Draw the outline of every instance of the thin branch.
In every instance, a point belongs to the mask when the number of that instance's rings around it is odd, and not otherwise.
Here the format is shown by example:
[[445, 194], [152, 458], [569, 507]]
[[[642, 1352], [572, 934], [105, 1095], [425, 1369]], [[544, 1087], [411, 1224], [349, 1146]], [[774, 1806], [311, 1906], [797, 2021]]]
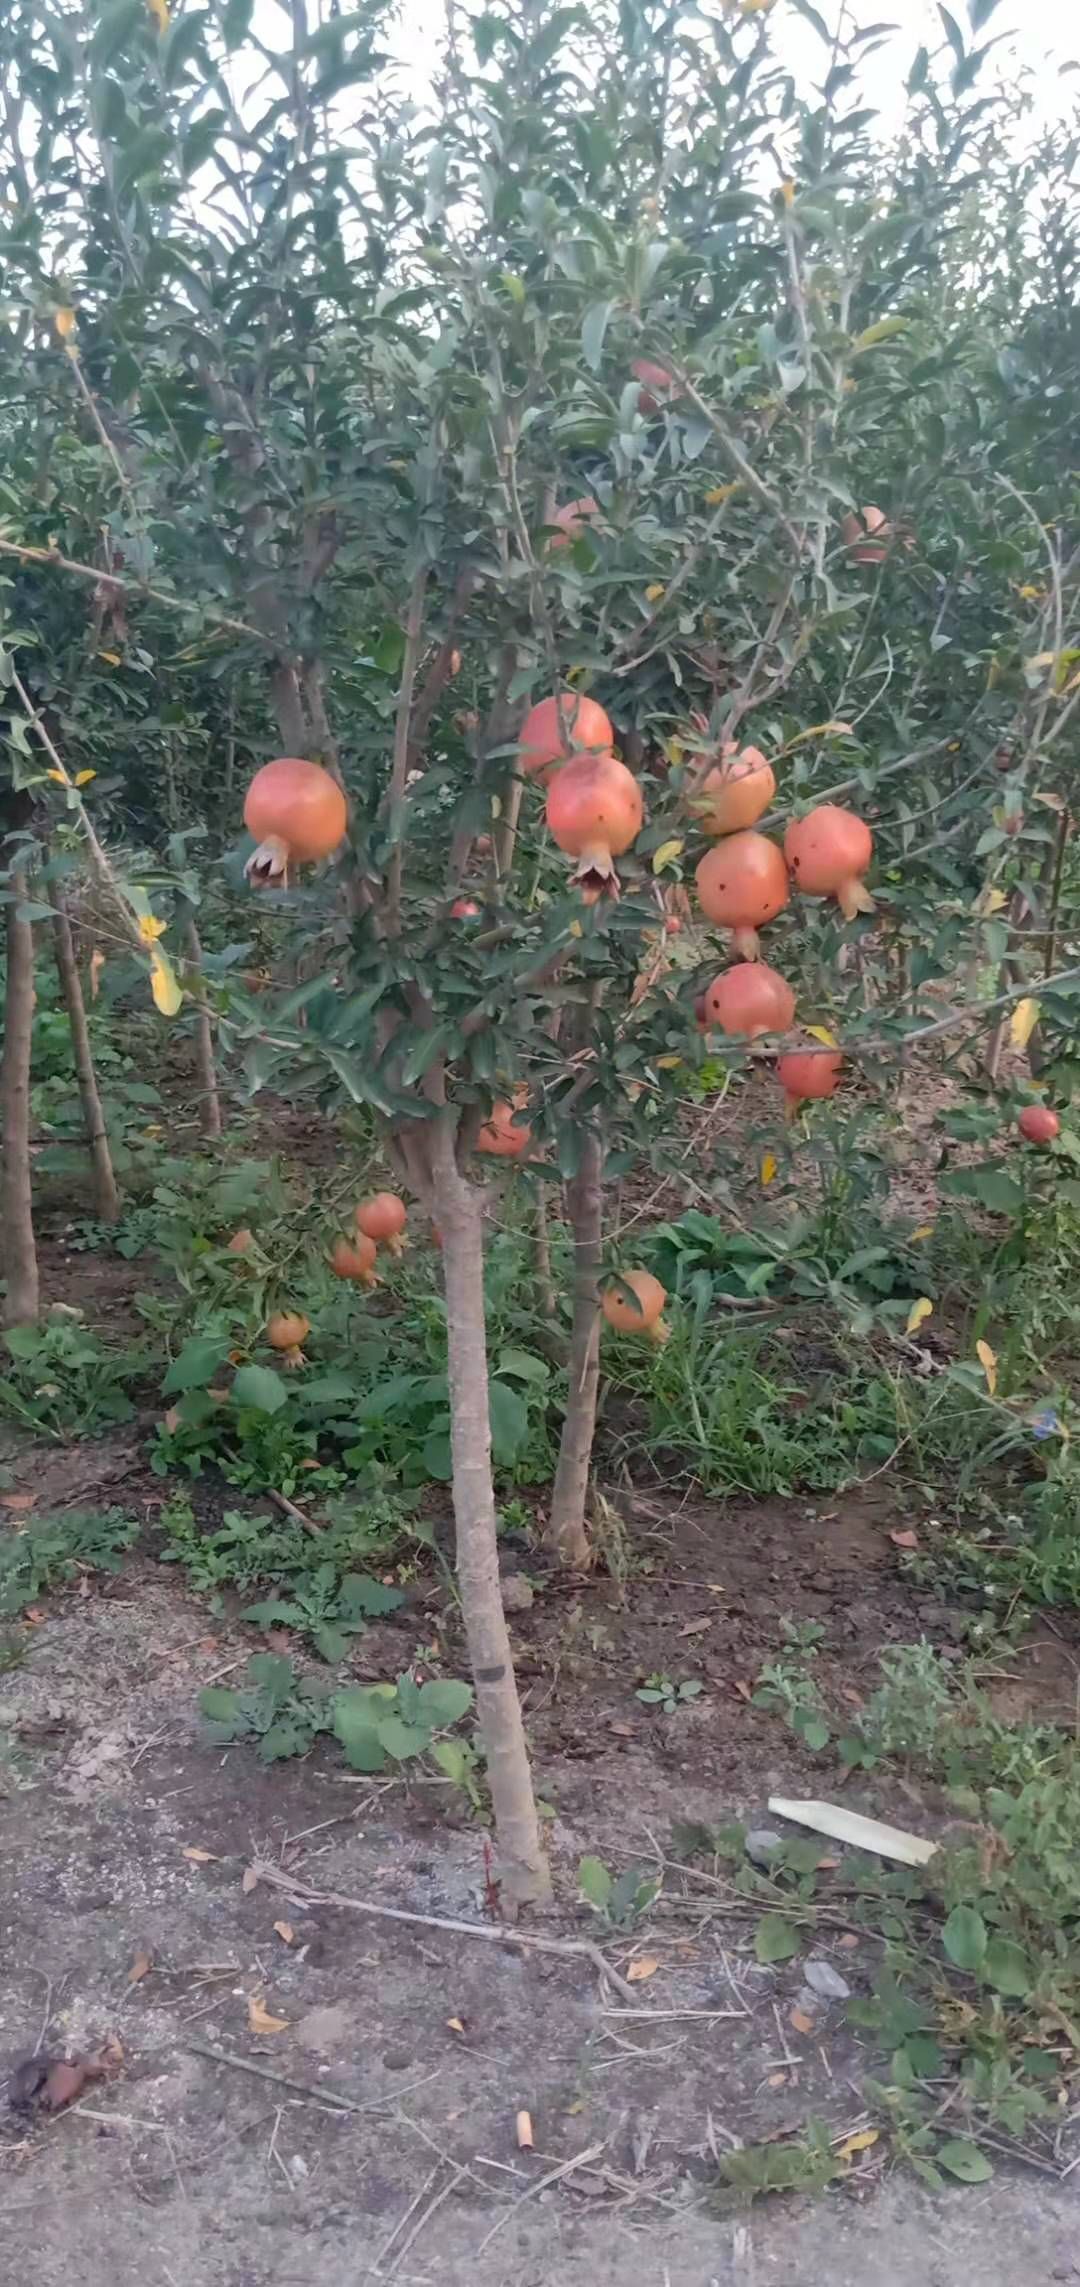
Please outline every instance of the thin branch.
[[804, 554], [804, 539], [787, 518], [781, 505], [748, 459], [741, 446], [715, 411], [701, 395], [684, 371], [669, 357], [664, 360], [682, 395], [688, 398], [713, 430], [724, 453], [744, 483], [781, 527], [795, 555], [801, 559]]
[[24, 545], [0, 538], [0, 554], [13, 557], [23, 562], [61, 570], [132, 599], [148, 598], [186, 616], [204, 619], [207, 632], [225, 632], [243, 636], [276, 653], [279, 647], [270, 636], [248, 623], [226, 615], [215, 614], [206, 619], [203, 606], [143, 582], [135, 582], [72, 559], [54, 548], [42, 548]]
[[388, 865], [385, 919], [387, 936], [394, 937], [400, 932], [404, 828], [404, 804], [409, 757], [410, 727], [414, 687], [422, 646], [424, 604], [429, 570], [424, 564], [414, 575], [405, 626], [405, 645], [395, 724], [392, 765], [388, 799], [390, 831], [395, 837]]

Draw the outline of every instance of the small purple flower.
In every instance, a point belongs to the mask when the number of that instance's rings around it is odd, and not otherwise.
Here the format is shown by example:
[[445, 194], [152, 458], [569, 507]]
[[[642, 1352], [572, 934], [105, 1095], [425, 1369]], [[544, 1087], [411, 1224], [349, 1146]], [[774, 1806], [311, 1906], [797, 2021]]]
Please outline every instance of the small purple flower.
[[1032, 1432], [1036, 1439], [1043, 1440], [1061, 1433], [1061, 1424], [1057, 1412], [1051, 1408], [1046, 1408], [1032, 1418]]

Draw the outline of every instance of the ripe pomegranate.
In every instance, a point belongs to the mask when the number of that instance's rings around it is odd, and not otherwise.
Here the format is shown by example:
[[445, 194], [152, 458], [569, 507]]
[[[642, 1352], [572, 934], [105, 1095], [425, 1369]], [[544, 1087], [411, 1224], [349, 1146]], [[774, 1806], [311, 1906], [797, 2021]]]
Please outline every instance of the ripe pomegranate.
[[356, 1282], [370, 1288], [377, 1284], [375, 1273], [376, 1249], [374, 1240], [360, 1231], [354, 1240], [342, 1235], [336, 1239], [328, 1257], [329, 1266], [338, 1277]]
[[347, 830], [347, 809], [344, 795], [337, 783], [322, 766], [300, 758], [282, 757], [263, 765], [250, 783], [244, 803], [244, 823], [258, 844], [244, 870], [255, 885], [273, 885], [286, 882], [290, 865], [314, 862], [329, 856], [339, 845]]
[[728, 1035], [737, 1034], [752, 1039], [766, 1033], [784, 1033], [792, 1026], [795, 1012], [795, 994], [784, 978], [763, 961], [739, 963], [719, 975], [704, 995], [706, 1026], [715, 1025]]
[[242, 1227], [235, 1232], [227, 1243], [226, 1251], [235, 1256], [243, 1256], [250, 1252], [255, 1244], [254, 1234], [248, 1227]]
[[531, 1129], [529, 1125], [516, 1123], [515, 1112], [526, 1099], [522, 1092], [517, 1105], [505, 1100], [497, 1100], [493, 1105], [490, 1117], [480, 1128], [476, 1146], [479, 1150], [491, 1156], [518, 1158], [526, 1151], [531, 1141]]
[[1023, 1107], [1017, 1121], [1017, 1127], [1026, 1140], [1037, 1146], [1045, 1146], [1054, 1140], [1060, 1132], [1060, 1120], [1058, 1115], [1050, 1106], [1043, 1104], [1033, 1104]]
[[355, 1209], [354, 1220], [359, 1232], [375, 1243], [382, 1244], [393, 1254], [401, 1254], [407, 1221], [407, 1210], [404, 1202], [394, 1193], [383, 1191], [366, 1198]]
[[481, 907], [475, 900], [467, 897], [459, 897], [453, 903], [450, 910], [451, 918], [458, 920], [469, 920], [477, 918], [481, 913]]
[[299, 1312], [280, 1311], [272, 1314], [268, 1321], [266, 1331], [268, 1342], [280, 1356], [282, 1365], [291, 1370], [305, 1363], [302, 1345], [310, 1331], [310, 1321]]
[[550, 520], [554, 528], [547, 543], [550, 552], [569, 546], [587, 528], [590, 521], [601, 514], [599, 504], [593, 496], [585, 496], [556, 510]]
[[823, 1049], [798, 1051], [779, 1057], [775, 1066], [776, 1076], [785, 1091], [787, 1117], [794, 1117], [803, 1101], [830, 1098], [836, 1091], [843, 1065], [843, 1058], [840, 1053]]
[[[654, 1275], [644, 1270], [630, 1270], [620, 1274], [623, 1285], [607, 1287], [602, 1295], [602, 1312], [607, 1323], [618, 1332], [645, 1335], [657, 1345], [662, 1345], [668, 1338], [670, 1332], [661, 1315], [667, 1298], [665, 1289]], [[629, 1288], [636, 1300], [632, 1301], [622, 1288]]]
[[560, 849], [579, 861], [573, 879], [580, 884], [585, 902], [594, 903], [602, 894], [618, 895], [619, 887], [614, 860], [630, 847], [643, 825], [644, 805], [641, 790], [632, 773], [609, 753], [596, 756], [583, 756], [566, 764], [550, 781], [546, 809], [547, 825]]
[[530, 710], [523, 723], [519, 745], [520, 762], [524, 775], [544, 777], [572, 756], [576, 759], [581, 750], [610, 751], [614, 735], [610, 720], [602, 708], [592, 699], [574, 692], [565, 692], [539, 702]]
[[878, 565], [886, 559], [893, 528], [885, 513], [877, 506], [867, 505], [860, 512], [847, 512], [841, 521], [841, 535], [855, 562], [868, 565]]
[[834, 896], [848, 921], [861, 912], [874, 911], [874, 900], [859, 878], [870, 864], [874, 843], [868, 825], [852, 813], [833, 804], [823, 804], [787, 827], [784, 839], [784, 856], [800, 891], [811, 896]]
[[646, 415], [659, 411], [660, 400], [670, 396], [676, 386], [669, 371], [654, 361], [646, 359], [637, 359], [631, 363], [632, 376], [639, 384], [639, 408]]
[[789, 884], [784, 858], [778, 846], [754, 830], [742, 830], [720, 841], [699, 863], [695, 876], [699, 902], [707, 920], [732, 930], [735, 949], [749, 961], [758, 958], [757, 928], [772, 920], [788, 902]]
[[689, 797], [689, 808], [705, 835], [721, 836], [754, 827], [775, 795], [776, 783], [772, 767], [757, 747], [749, 746], [739, 752], [731, 744], [723, 749], [722, 759], [699, 780]]

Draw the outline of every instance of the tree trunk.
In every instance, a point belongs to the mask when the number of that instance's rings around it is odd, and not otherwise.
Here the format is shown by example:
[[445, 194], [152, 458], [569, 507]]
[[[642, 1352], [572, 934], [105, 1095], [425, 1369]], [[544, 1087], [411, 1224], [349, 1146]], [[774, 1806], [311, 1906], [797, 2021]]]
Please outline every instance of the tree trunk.
[[191, 917], [186, 924], [184, 939], [189, 967], [185, 982], [196, 1005], [194, 1036], [196, 1067], [199, 1090], [199, 1114], [202, 1133], [209, 1138], [219, 1138], [223, 1132], [215, 1060], [213, 1031], [202, 972], [202, 946], [195, 920]]
[[534, 1263], [538, 1304], [541, 1312], [551, 1326], [556, 1324], [558, 1309], [551, 1261], [547, 1187], [542, 1182], [537, 1184], [535, 1196]]
[[452, 1125], [445, 1113], [437, 1118], [432, 1144], [432, 1195], [441, 1234], [447, 1317], [454, 1506], [457, 1540], [457, 1572], [494, 1814], [503, 1907], [512, 1919], [522, 1904], [544, 1901], [550, 1894], [550, 1877], [541, 1839], [510, 1645], [500, 1591], [491, 1457], [483, 1279], [482, 1194], [462, 1177], [455, 1163]]
[[29, 1129], [31, 1039], [34, 1004], [34, 947], [32, 923], [18, 916], [18, 902], [27, 895], [25, 873], [13, 868], [7, 879], [12, 898], [6, 909], [6, 978], [3, 1054], [0, 1070], [0, 1104], [2, 1108], [3, 1167], [0, 1182], [0, 1221], [6, 1289], [3, 1310], [5, 1327], [37, 1320], [39, 1304], [39, 1281], [33, 1223]]
[[573, 1317], [569, 1366], [569, 1388], [546, 1540], [565, 1564], [583, 1568], [591, 1561], [585, 1518], [596, 1417], [599, 1376], [600, 1335], [599, 1276], [602, 1254], [602, 1142], [597, 1130], [588, 1130], [583, 1138], [579, 1170], [566, 1189], [574, 1247]]
[[119, 1217], [121, 1206], [93, 1061], [83, 995], [70, 924], [62, 894], [55, 885], [50, 885], [48, 896], [54, 912], [53, 930], [55, 958], [70, 1027], [74, 1062], [92, 1172], [95, 1209], [100, 1221], [113, 1222]]

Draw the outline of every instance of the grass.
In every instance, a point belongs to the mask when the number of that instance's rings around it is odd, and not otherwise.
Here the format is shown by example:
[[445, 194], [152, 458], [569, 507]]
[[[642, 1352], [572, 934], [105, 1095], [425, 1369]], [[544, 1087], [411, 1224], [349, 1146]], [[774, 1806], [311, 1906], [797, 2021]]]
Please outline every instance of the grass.
[[138, 1538], [139, 1525], [116, 1507], [103, 1511], [71, 1511], [59, 1516], [33, 1518], [0, 1540], [0, 1618], [14, 1618], [47, 1592], [92, 1571], [118, 1572], [123, 1556]]

